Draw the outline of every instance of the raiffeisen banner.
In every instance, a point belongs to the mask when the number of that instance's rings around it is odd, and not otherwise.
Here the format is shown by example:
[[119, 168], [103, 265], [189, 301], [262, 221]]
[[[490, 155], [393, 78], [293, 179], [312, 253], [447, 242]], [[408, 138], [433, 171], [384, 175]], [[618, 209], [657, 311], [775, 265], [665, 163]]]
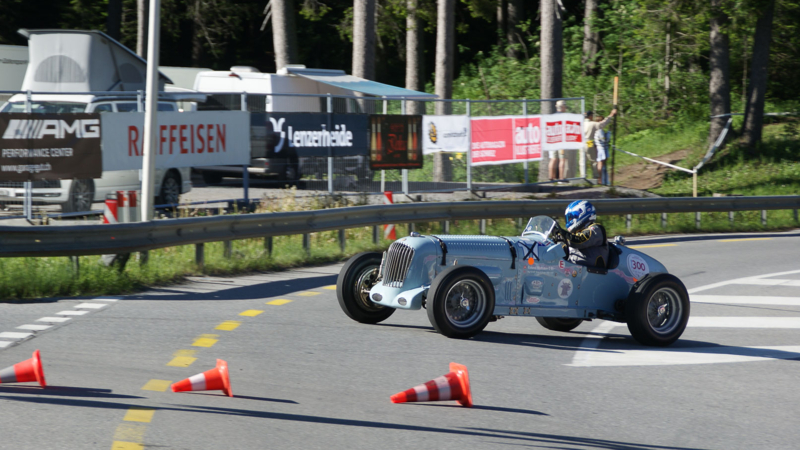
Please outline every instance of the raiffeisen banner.
[[471, 118], [471, 137], [472, 165], [490, 165], [541, 160], [543, 151], [563, 149], [576, 150], [583, 147], [582, 116], [578, 114], [561, 113], [549, 115], [479, 117]]
[[[193, 167], [220, 165], [242, 165], [249, 164], [251, 159], [249, 113], [242, 111], [202, 111], [200, 112], [158, 112], [157, 145], [155, 149], [155, 158], [156, 168]], [[104, 171], [141, 169], [143, 163], [144, 113], [104, 113], [100, 115], [102, 129], [103, 167]]]
[[368, 154], [368, 115], [357, 114], [295, 113], [259, 113], [252, 122], [260, 121], [262, 116], [268, 134], [272, 135], [272, 139], [267, 139], [266, 158], [277, 158], [293, 156], [303, 157], [318, 156], [324, 157], [331, 156], [355, 156]]

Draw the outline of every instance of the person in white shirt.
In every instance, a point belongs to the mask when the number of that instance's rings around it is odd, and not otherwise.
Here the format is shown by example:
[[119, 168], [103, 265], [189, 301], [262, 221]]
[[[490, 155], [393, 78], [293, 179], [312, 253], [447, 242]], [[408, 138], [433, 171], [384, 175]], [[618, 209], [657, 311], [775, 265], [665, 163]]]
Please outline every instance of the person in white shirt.
[[608, 185], [609, 183], [605, 162], [607, 158], [609, 149], [608, 144], [608, 138], [604, 128], [616, 114], [617, 110], [613, 109], [607, 118], [602, 119], [602, 116], [598, 117], [600, 121], [596, 122], [597, 128], [595, 132], [593, 141], [597, 151], [597, 171], [599, 172], [600, 176], [599, 184]]

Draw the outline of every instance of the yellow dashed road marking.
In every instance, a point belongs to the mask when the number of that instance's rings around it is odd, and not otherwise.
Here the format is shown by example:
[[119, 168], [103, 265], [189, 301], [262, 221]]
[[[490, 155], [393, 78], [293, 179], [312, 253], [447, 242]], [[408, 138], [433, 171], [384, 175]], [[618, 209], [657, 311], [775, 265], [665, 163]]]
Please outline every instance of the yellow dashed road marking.
[[147, 390], [161, 392], [165, 392], [169, 387], [173, 381], [165, 380], [152, 379], [146, 383], [141, 389], [143, 390]]
[[670, 247], [678, 245], [676, 244], [653, 244], [649, 245], [632, 245], [627, 247], [631, 248], [635, 248], [633, 249], [641, 248], [645, 248], [666, 247]]
[[120, 441], [114, 441], [112, 444], [112, 450], [144, 450], [144, 445], [139, 443], [128, 442]]
[[302, 296], [315, 296], [321, 294], [320, 292], [314, 291], [306, 291], [302, 292], [299, 292], [295, 295]]
[[264, 312], [263, 310], [248, 310], [239, 314], [240, 316], [244, 316], [253, 317], [258, 315]]
[[[114, 435], [114, 445], [121, 444], [122, 446], [116, 447], [112, 445], [112, 449], [133, 449], [142, 448], [144, 447], [136, 442], [143, 442], [145, 432], [147, 428], [146, 425], [122, 423], [116, 429]], [[130, 447], [123, 446], [127, 444], [128, 445], [139, 445], [139, 447], [132, 446]]]
[[292, 302], [292, 300], [284, 299], [277, 299], [272, 301], [266, 302], [267, 303], [265, 304], [278, 306], [283, 305]]
[[323, 289], [330, 290], [336, 290], [336, 285], [331, 285], [327, 286], [324, 286]]
[[210, 347], [217, 343], [219, 335], [213, 334], [204, 334], [196, 338], [192, 345], [196, 347]]
[[179, 350], [173, 354], [174, 358], [167, 364], [168, 366], [181, 367], [187, 367], [193, 363], [197, 358], [194, 357], [196, 350]]
[[770, 240], [773, 238], [744, 238], [740, 239], [732, 239], [720, 240], [717, 242], [729, 242], [750, 241]]
[[215, 326], [215, 330], [231, 331], [235, 329], [242, 324], [241, 323], [240, 321], [235, 321], [229, 320], [221, 323], [216, 327]]
[[123, 420], [131, 422], [135, 422], [150, 423], [154, 414], [155, 409], [151, 408], [135, 407], [131, 407], [127, 412]]

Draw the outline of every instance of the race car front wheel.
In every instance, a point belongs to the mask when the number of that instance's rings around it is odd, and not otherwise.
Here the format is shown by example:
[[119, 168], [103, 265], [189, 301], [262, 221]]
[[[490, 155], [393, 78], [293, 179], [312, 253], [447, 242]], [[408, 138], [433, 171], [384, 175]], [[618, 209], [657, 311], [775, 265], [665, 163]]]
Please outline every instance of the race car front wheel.
[[632, 336], [640, 343], [651, 346], [666, 346], [672, 344], [681, 336], [685, 329], [689, 318], [690, 308], [689, 296], [683, 283], [675, 276], [665, 273], [650, 275], [632, 292], [625, 304], [625, 312], [628, 328]]
[[429, 290], [427, 312], [430, 322], [439, 333], [452, 338], [468, 338], [476, 335], [484, 329], [493, 316], [495, 300], [493, 286], [484, 272], [476, 268], [467, 266], [452, 266], [439, 274], [434, 280]]
[[536, 317], [536, 319], [544, 328], [555, 331], [566, 332], [571, 331], [582, 323], [584, 319], [569, 319], [563, 318], [541, 317]]
[[354, 256], [344, 265], [337, 279], [337, 298], [340, 306], [347, 316], [360, 323], [374, 324], [385, 320], [393, 314], [395, 309], [374, 303], [369, 298], [369, 291], [376, 284], [381, 261], [383, 254], [376, 252], [366, 252]]

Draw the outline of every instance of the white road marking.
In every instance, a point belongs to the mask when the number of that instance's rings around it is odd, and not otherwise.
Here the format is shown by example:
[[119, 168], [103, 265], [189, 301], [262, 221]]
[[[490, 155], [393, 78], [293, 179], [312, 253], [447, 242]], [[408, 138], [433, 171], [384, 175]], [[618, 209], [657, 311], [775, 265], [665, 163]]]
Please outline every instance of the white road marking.
[[751, 285], [772, 286], [800, 286], [800, 280], [779, 279], [765, 278], [754, 278], [750, 279], [740, 280], [731, 284]]
[[15, 328], [20, 329], [34, 331], [42, 331], [48, 329], [52, 327], [51, 325], [43, 325], [29, 324], [25, 324], [27, 325], [22, 325]]
[[100, 297], [96, 298], [90, 299], [96, 301], [100, 301], [115, 302], [121, 299], [120, 297]]
[[17, 340], [26, 338], [33, 335], [33, 333], [29, 332], [0, 332], [0, 338], [13, 339]]
[[82, 303], [80, 304], [75, 306], [75, 308], [95, 309], [99, 309], [104, 307], [108, 305], [109, 304], [99, 303]]
[[800, 273], [800, 270], [794, 270], [792, 271], [782, 272], [762, 275], [750, 277], [745, 277], [711, 284], [694, 288], [688, 290], [689, 295], [690, 294], [733, 284], [740, 284], [740, 282], [749, 280], [766, 278], [778, 276], [795, 274]]
[[58, 323], [65, 322], [69, 320], [71, 320], [71, 318], [65, 317], [43, 317], [38, 319], [35, 321], [50, 323]]
[[784, 329], [795, 329], [800, 328], [800, 317], [690, 317], [687, 327], [694, 327], [735, 328], [761, 328]]
[[762, 305], [785, 306], [800, 306], [800, 297], [755, 296], [719, 295], [691, 295], [690, 299], [692, 303], [723, 304], [733, 304]]
[[9, 346], [15, 342], [7, 341], [0, 341], [0, 348], [5, 348]]
[[76, 311], [69, 310], [65, 311], [62, 311], [55, 314], [62, 315], [75, 315], [75, 316], [87, 314], [90, 312], [88, 311]]
[[575, 359], [567, 366], [583, 367], [598, 366], [602, 367], [617, 366], [640, 366], [675, 365], [749, 362], [782, 359], [795, 359], [800, 358], [800, 346], [748, 347], [732, 347], [721, 346], [717, 347], [685, 348], [651, 350], [614, 350], [586, 352], [586, 356], [580, 359]]

